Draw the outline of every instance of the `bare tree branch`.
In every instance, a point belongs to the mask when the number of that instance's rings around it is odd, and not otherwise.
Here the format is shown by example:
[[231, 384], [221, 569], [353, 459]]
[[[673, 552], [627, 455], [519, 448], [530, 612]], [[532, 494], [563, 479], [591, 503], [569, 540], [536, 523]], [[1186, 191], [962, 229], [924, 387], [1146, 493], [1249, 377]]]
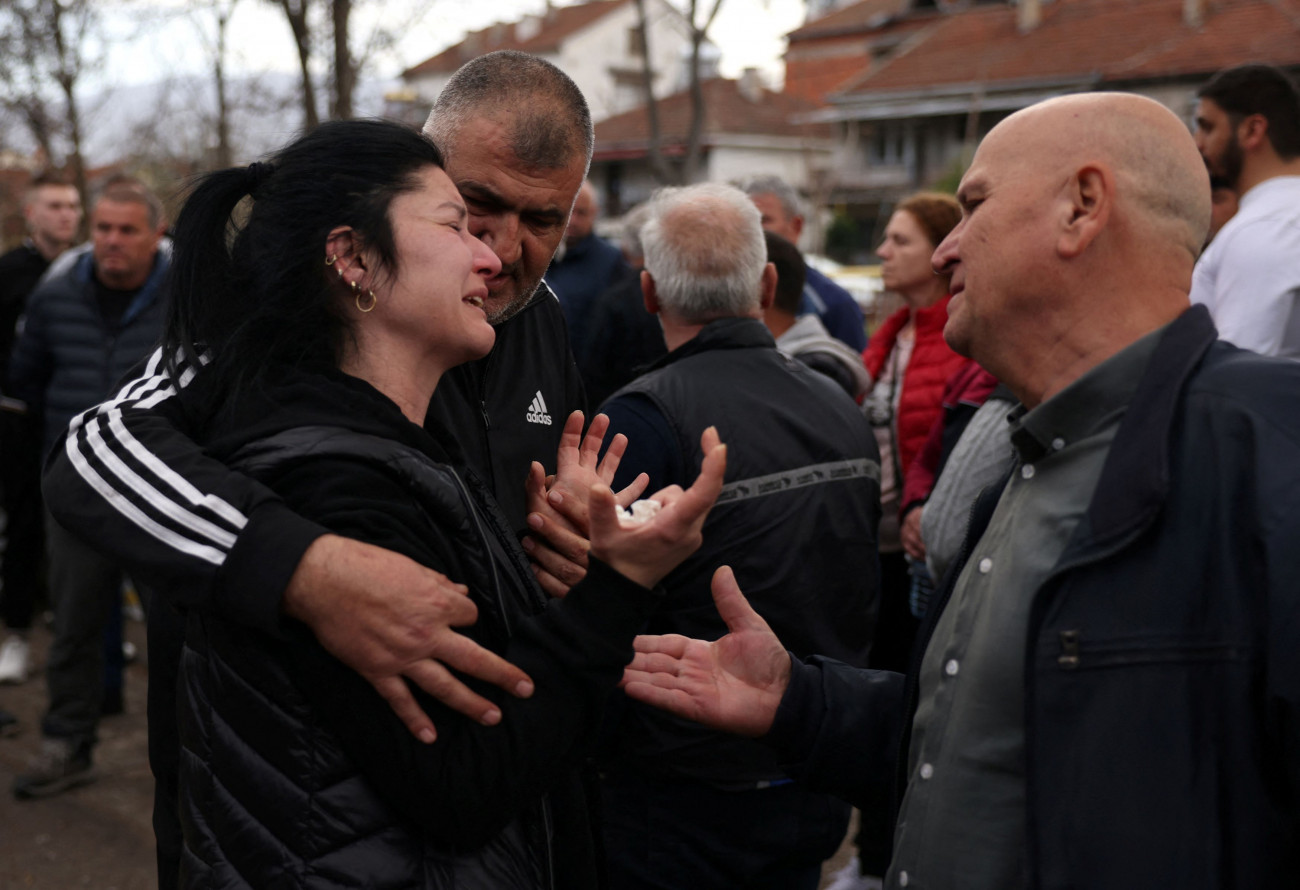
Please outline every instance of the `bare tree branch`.
[[662, 151], [662, 136], [658, 114], [658, 108], [653, 89], [653, 74], [651, 64], [649, 29], [645, 0], [636, 0], [641, 59], [642, 90], [647, 114], [648, 135], [647, 158], [651, 172], [657, 182], [661, 184], [670, 184], [673, 180], [673, 176], [665, 161]]
[[331, 0], [331, 19], [333, 27], [333, 90], [331, 98], [330, 117], [334, 119], [348, 119], [353, 117], [353, 96], [357, 75], [356, 65], [351, 53], [349, 38], [352, 4], [351, 0]]
[[51, 163], [65, 162], [85, 200], [86, 178], [83, 156], [83, 120], [76, 91], [81, 78], [97, 65], [89, 50], [92, 35], [97, 31], [99, 22], [93, 0], [8, 0], [0, 6], [0, 77], [0, 103], [19, 115]]
[[284, 13], [290, 26], [298, 56], [301, 85], [301, 97], [304, 120], [304, 126], [309, 128], [317, 125], [320, 119], [316, 102], [315, 83], [311, 68], [313, 52], [312, 39], [312, 31], [309, 20], [310, 0], [279, 0], [278, 4]]
[[694, 183], [699, 177], [702, 164], [702, 144], [703, 130], [707, 111], [702, 84], [700, 60], [702, 45], [707, 39], [707, 33], [717, 16], [724, 0], [715, 0], [703, 23], [697, 24], [697, 0], [690, 0], [688, 19], [691, 41], [690, 91], [692, 112], [687, 139], [687, 147], [683, 175], [686, 183]]

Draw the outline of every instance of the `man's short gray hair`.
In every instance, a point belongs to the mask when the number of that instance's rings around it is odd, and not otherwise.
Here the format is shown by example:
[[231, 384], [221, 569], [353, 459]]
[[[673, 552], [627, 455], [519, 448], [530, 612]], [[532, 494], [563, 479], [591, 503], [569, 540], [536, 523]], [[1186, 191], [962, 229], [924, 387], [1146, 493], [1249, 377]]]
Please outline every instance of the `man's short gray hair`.
[[698, 324], [719, 318], [751, 315], [761, 304], [761, 278], [767, 258], [759, 211], [745, 193], [730, 185], [707, 183], [656, 191], [648, 204], [649, 218], [641, 230], [646, 266], [655, 283], [656, 294], [661, 306], [688, 323]]
[[803, 203], [797, 191], [784, 180], [777, 176], [769, 174], [765, 175], [755, 175], [739, 181], [735, 184], [751, 198], [760, 195], [769, 194], [775, 197], [781, 205], [787, 217], [804, 216]]
[[455, 135], [467, 121], [484, 117], [499, 117], [508, 121], [510, 149], [525, 166], [546, 169], [569, 167], [578, 151], [583, 153], [584, 172], [589, 166], [594, 144], [594, 131], [589, 109], [581, 90], [561, 69], [538, 57], [517, 51], [503, 50], [486, 54], [464, 64], [453, 75], [440, 94], [422, 131], [437, 144], [449, 161], [457, 147]]
[[626, 259], [642, 260], [644, 256], [644, 248], [641, 236], [642, 229], [649, 216], [649, 205], [644, 203], [635, 207], [624, 216], [619, 245]]
[[139, 178], [126, 174], [115, 174], [103, 183], [95, 194], [92, 203], [92, 209], [103, 201], [119, 203], [135, 203], [145, 207], [149, 226], [154, 229], [159, 228], [164, 216], [164, 207], [157, 195]]

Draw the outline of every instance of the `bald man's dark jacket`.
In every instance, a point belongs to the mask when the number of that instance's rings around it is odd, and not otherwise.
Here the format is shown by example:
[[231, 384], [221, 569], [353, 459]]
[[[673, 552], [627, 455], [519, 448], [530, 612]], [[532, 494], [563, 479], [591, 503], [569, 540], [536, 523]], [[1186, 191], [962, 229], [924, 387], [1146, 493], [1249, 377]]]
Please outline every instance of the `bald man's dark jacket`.
[[[1064, 554], [1033, 601], [1025, 648], [1025, 709], [1029, 887], [1110, 890], [1120, 887], [1209, 888], [1294, 886], [1300, 871], [1300, 364], [1265, 358], [1216, 341], [1217, 333], [1203, 307], [1193, 307], [1167, 328], [1122, 422], [1091, 503]], [[828, 660], [798, 664], [769, 740], [807, 783], [858, 799], [881, 786], [869, 751], [889, 746], [901, 728], [897, 792], [906, 784], [907, 732], [917, 701], [915, 678], [925, 646], [960, 570], [957, 565], [921, 636], [906, 687], [885, 674], [856, 671]], [[977, 504], [963, 562], [987, 524], [1001, 491], [990, 491]]]

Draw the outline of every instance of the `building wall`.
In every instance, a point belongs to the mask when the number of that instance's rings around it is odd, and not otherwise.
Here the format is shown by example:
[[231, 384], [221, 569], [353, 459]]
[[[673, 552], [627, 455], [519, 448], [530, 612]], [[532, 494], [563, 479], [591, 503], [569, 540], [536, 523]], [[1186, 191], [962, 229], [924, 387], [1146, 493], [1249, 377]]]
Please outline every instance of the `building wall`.
[[785, 69], [784, 92], [818, 104], [824, 103], [827, 94], [836, 90], [852, 78], [864, 72], [870, 65], [866, 38], [860, 34], [845, 37], [827, 38], [802, 41], [790, 47], [785, 56]]
[[[639, 83], [629, 83], [629, 77], [640, 70], [641, 58], [633, 54], [634, 44], [632, 33], [638, 22], [635, 4], [628, 4], [605, 16], [565, 42], [555, 63], [579, 85], [588, 101], [594, 120], [598, 121], [643, 104]], [[678, 23], [660, 0], [647, 3], [651, 67], [654, 77], [652, 87], [657, 98], [670, 94], [676, 88], [682, 56], [690, 44]]]
[[1160, 102], [1181, 118], [1190, 121], [1193, 115], [1196, 104], [1196, 91], [1209, 77], [1193, 82], [1182, 81], [1157, 84], [1145, 84], [1135, 87], [1133, 91]]
[[[974, 143], [967, 145], [968, 115], [902, 117], [881, 121], [849, 121], [841, 125], [831, 164], [830, 200], [840, 211], [857, 222], [863, 234], [863, 248], [856, 261], [874, 262], [874, 249], [894, 204], [909, 193], [941, 183], [950, 187], [969, 150], [973, 152], [984, 135], [1011, 112], [1004, 110], [981, 112], [974, 122]], [[1160, 102], [1184, 119], [1189, 121], [1199, 83], [1183, 79], [1127, 85], [1127, 89]], [[1044, 90], [1036, 101], [1063, 94], [1057, 91]]]
[[[828, 145], [802, 146], [789, 139], [787, 145], [766, 147], [740, 144], [719, 144], [706, 150], [701, 181], [728, 182], [754, 175], [767, 174], [780, 176], [818, 203], [816, 192], [823, 187], [825, 169], [829, 164], [830, 150]], [[648, 198], [661, 184], [652, 175], [645, 158], [594, 163], [589, 177], [597, 189], [603, 216], [617, 218]], [[820, 238], [818, 226], [810, 220], [806, 247], [816, 249]], [[669, 163], [680, 169], [680, 159], [670, 159]]]
[[424, 108], [426, 115], [450, 78], [452, 72], [437, 72], [419, 75], [407, 78], [404, 83], [415, 93], [414, 97], [409, 99], [412, 105]]
[[643, 159], [593, 164], [589, 177], [597, 189], [603, 216], [619, 217], [635, 206], [646, 201], [661, 184], [651, 175], [648, 163]]
[[[598, 121], [642, 104], [639, 89], [626, 85], [626, 75], [619, 79], [614, 72], [632, 72], [640, 69], [641, 59], [632, 54], [632, 29], [638, 24], [635, 4], [629, 3], [612, 11], [566, 39], [556, 52], [538, 55], [557, 66], [572, 78], [586, 97], [594, 119]], [[647, 7], [650, 52], [656, 97], [666, 96], [677, 88], [683, 56], [690, 44], [679, 19], [675, 18], [663, 0], [649, 0]], [[406, 100], [417, 108], [423, 106], [427, 112], [450, 78], [452, 72], [433, 72], [407, 78], [406, 85], [417, 97]]]
[[802, 150], [797, 148], [762, 148], [747, 146], [719, 145], [710, 152], [706, 174], [707, 181], [725, 182], [757, 175], [777, 175], [798, 189], [806, 191], [811, 186], [814, 170], [825, 169], [829, 162], [829, 151], [823, 148]]

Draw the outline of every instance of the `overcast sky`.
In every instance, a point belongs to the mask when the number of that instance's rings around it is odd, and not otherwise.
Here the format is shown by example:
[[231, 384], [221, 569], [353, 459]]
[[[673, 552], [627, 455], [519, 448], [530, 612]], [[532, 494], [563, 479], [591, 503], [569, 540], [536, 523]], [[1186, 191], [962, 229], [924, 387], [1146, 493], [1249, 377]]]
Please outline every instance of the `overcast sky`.
[[[388, 26], [401, 25], [406, 37], [369, 67], [368, 76], [388, 79], [460, 40], [466, 33], [498, 21], [514, 21], [526, 13], [542, 11], [545, 0], [359, 0], [354, 17], [354, 34], [359, 38], [370, 31], [378, 17]], [[202, 46], [195, 23], [184, 11], [198, 5], [181, 0], [148, 0], [135, 6], [170, 12], [145, 16], [143, 20], [115, 19], [104, 80], [116, 84], [147, 83], [178, 73], [202, 71], [208, 57]], [[767, 70], [770, 80], [779, 77], [783, 35], [803, 23], [804, 0], [725, 0], [710, 35], [722, 51], [722, 74], [735, 77], [747, 65]], [[229, 61], [233, 71], [295, 71], [297, 61], [288, 25], [276, 5], [260, 0], [239, 0], [231, 20]], [[572, 5], [562, 0], [555, 5]]]

